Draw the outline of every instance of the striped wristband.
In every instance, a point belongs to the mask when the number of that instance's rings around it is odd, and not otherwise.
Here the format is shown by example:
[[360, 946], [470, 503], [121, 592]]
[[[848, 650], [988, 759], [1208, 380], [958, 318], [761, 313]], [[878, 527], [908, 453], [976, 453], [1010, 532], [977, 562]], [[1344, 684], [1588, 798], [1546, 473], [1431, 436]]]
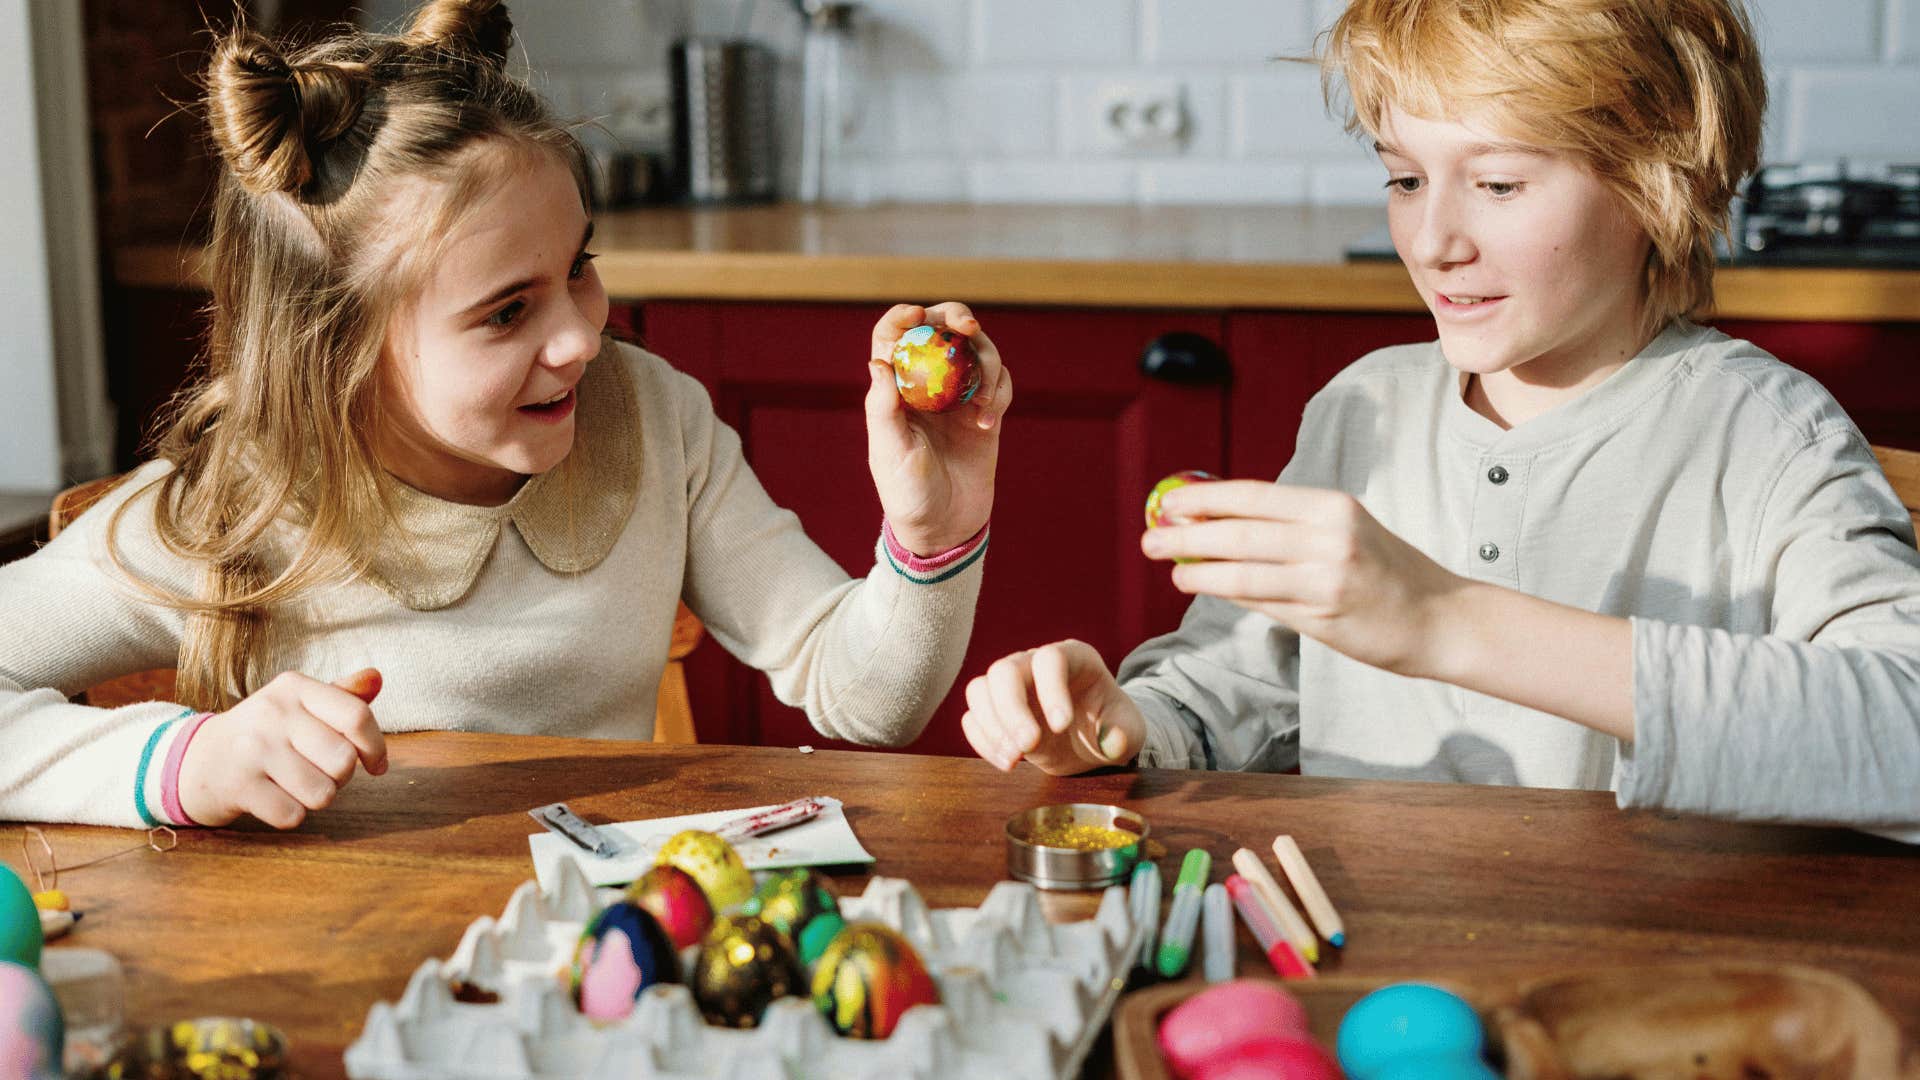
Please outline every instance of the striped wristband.
[[203, 711], [188, 720], [184, 730], [172, 741], [162, 774], [161, 799], [163, 811], [177, 824], [191, 826], [199, 825], [185, 811], [179, 799], [179, 772], [188, 746], [202, 724], [214, 714]]
[[989, 526], [985, 525], [970, 538], [954, 548], [930, 557], [918, 556], [901, 544], [884, 518], [880, 547], [892, 568], [903, 577], [918, 584], [934, 584], [958, 575], [978, 560], [986, 548]]

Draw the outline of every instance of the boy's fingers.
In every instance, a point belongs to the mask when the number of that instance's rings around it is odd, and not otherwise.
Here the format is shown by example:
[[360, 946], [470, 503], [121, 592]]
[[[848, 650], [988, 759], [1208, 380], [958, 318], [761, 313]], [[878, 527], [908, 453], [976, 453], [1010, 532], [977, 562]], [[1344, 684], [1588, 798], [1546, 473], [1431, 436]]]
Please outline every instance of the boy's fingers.
[[905, 304], [895, 304], [876, 324], [872, 336], [870, 358], [890, 363], [892, 351], [899, 338], [908, 331], [926, 323], [927, 310], [919, 305]]

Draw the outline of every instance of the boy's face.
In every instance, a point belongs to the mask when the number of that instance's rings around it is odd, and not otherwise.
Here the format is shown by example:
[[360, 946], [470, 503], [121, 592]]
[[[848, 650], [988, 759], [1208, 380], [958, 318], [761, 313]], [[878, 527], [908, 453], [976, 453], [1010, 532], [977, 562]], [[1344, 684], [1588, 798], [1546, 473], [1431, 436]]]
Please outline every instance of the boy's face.
[[1390, 109], [1384, 121], [1378, 150], [1389, 175], [1389, 224], [1395, 247], [1422, 297], [1435, 316], [1443, 352], [1453, 367], [1476, 376], [1505, 372], [1542, 387], [1578, 385], [1591, 371], [1632, 358], [1646, 342], [1640, 316], [1646, 292], [1644, 267], [1651, 243], [1616, 196], [1583, 163], [1567, 155], [1533, 150], [1466, 123], [1425, 118]]
[[572, 175], [562, 163], [542, 155], [504, 173], [457, 226], [414, 302], [403, 306], [389, 331], [380, 373], [384, 426], [375, 438], [383, 466], [411, 486], [443, 498], [467, 503], [499, 503], [510, 497], [526, 477], [558, 466], [573, 446], [576, 385], [599, 348], [610, 304], [585, 247], [592, 230]]

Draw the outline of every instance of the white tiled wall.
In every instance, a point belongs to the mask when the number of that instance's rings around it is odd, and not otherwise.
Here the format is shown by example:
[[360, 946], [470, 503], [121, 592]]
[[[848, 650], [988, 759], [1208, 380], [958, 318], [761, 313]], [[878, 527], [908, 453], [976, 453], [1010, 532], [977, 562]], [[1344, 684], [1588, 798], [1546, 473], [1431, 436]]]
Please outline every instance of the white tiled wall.
[[[849, 66], [849, 97], [840, 151], [829, 171], [828, 188], [838, 200], [1201, 203], [1369, 203], [1383, 200], [1381, 171], [1325, 112], [1316, 69], [1271, 58], [1310, 52], [1314, 33], [1337, 14], [1342, 0], [867, 0]], [[1749, 0], [1774, 89], [1767, 160], [1920, 161], [1920, 0]], [[791, 99], [797, 98], [801, 24], [791, 0], [530, 0], [513, 5], [521, 41], [550, 98], [564, 111], [599, 117], [618, 140], [643, 148], [660, 146], [666, 43], [681, 32], [722, 33], [741, 27], [780, 54]], [[1145, 152], [1116, 149], [1100, 136], [1103, 92], [1114, 85], [1173, 85], [1185, 111], [1178, 145]], [[370, 16], [390, 19], [409, 6], [401, 0], [374, 0]], [[798, 132], [798, 116], [789, 115], [782, 131]]]

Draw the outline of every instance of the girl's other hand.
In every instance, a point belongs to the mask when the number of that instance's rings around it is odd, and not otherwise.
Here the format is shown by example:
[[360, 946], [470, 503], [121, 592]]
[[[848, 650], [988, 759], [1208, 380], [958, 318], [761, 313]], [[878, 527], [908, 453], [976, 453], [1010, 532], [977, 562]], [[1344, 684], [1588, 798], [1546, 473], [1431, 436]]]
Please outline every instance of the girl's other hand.
[[1066, 775], [1133, 760], [1145, 742], [1145, 719], [1131, 699], [1121, 691], [1098, 652], [1082, 641], [1066, 640], [1004, 657], [966, 685], [967, 712], [962, 719], [963, 731], [978, 755], [1002, 770], [1010, 770], [1023, 758], [1051, 775]]
[[[869, 366], [870, 387], [865, 400], [869, 441], [869, 467], [894, 537], [916, 555], [933, 556], [966, 542], [984, 526], [990, 516], [1002, 418], [1012, 402], [1012, 379], [991, 341], [966, 305], [957, 303], [944, 303], [929, 307], [906, 304], [893, 306], [874, 326]], [[971, 401], [945, 413], [919, 413], [904, 404], [896, 388], [891, 358], [895, 344], [905, 332], [927, 323], [968, 336], [981, 363], [981, 385]]]
[[1227, 481], [1185, 486], [1166, 493], [1160, 505], [1167, 515], [1200, 520], [1148, 529], [1141, 548], [1151, 558], [1201, 560], [1173, 567], [1173, 583], [1185, 593], [1211, 595], [1267, 615], [1290, 629], [1364, 663], [1411, 677], [1440, 677], [1445, 668], [1447, 606], [1466, 582], [1381, 525], [1358, 500], [1343, 492], [1254, 481]]
[[226, 712], [207, 718], [193, 738], [180, 765], [179, 798], [188, 815], [201, 825], [220, 827], [247, 813], [280, 830], [301, 825], [308, 812], [328, 806], [361, 764], [370, 775], [381, 775], [388, 769], [384, 739], [369, 706], [382, 687], [379, 671], [369, 668], [330, 684], [293, 672], [283, 673]]

